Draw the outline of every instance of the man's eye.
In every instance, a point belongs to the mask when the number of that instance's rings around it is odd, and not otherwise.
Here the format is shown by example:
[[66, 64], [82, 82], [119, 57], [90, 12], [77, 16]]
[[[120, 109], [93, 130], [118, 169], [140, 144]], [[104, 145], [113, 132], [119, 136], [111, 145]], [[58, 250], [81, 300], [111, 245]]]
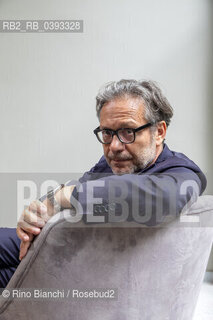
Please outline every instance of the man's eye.
[[132, 129], [125, 129], [126, 134], [132, 135], [131, 134], [133, 133]]
[[127, 129], [123, 129], [120, 131], [120, 135], [121, 134], [125, 136], [131, 136], [133, 133], [132, 129], [131, 129], [125, 128]]
[[111, 136], [111, 131], [109, 130], [103, 130], [102, 133], [103, 136]]

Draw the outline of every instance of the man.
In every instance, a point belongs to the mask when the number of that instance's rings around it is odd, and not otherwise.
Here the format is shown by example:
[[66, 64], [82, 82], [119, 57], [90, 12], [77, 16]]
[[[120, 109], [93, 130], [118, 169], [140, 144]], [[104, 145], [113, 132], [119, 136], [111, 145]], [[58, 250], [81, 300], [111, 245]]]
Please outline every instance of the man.
[[[21, 259], [25, 256], [34, 236], [39, 234], [49, 217], [64, 208], [75, 208], [77, 212], [81, 212], [88, 222], [99, 222], [132, 220], [147, 226], [152, 226], [164, 222], [170, 215], [173, 219], [178, 215], [189, 200], [195, 200], [204, 190], [206, 186], [205, 176], [197, 166], [183, 154], [170, 151], [164, 142], [166, 134], [173, 112], [169, 103], [155, 83], [151, 81], [122, 80], [117, 82], [112, 82], [104, 86], [99, 92], [96, 98], [97, 114], [101, 125], [93, 131], [103, 146], [104, 155], [90, 171], [85, 173], [76, 185], [69, 183], [48, 194], [41, 201], [35, 200], [23, 213], [18, 223], [17, 234], [21, 241], [19, 258]], [[4, 256], [0, 280], [4, 286], [12, 274], [12, 271], [5, 273], [4, 261], [9, 259], [10, 267], [14, 267], [14, 260], [9, 258], [12, 251], [18, 265], [18, 249], [19, 239], [15, 239], [13, 244], [4, 245]]]

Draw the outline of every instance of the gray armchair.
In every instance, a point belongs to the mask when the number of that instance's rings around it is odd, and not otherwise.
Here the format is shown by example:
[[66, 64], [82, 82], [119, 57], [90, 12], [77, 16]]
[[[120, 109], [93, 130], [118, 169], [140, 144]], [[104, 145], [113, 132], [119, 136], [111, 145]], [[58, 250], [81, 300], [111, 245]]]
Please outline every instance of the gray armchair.
[[[27, 255], [20, 264], [8, 285], [6, 289], [10, 291], [15, 288], [21, 292], [31, 290], [31, 298], [0, 298], [0, 319], [5, 320], [45, 319], [100, 320], [188, 320], [192, 319], [197, 300], [207, 264], [213, 238], [213, 196], [202, 196], [175, 221], [154, 228], [149, 228], [133, 223], [119, 223], [100, 225], [86, 225], [82, 222], [72, 223], [75, 219], [68, 210], [51, 218], [33, 243]], [[43, 298], [33, 298], [35, 288], [43, 290], [62, 293], [51, 299]], [[86, 291], [93, 295], [95, 291], [99, 294], [98, 298], [82, 298]], [[112, 298], [99, 298], [103, 293], [110, 293]]]

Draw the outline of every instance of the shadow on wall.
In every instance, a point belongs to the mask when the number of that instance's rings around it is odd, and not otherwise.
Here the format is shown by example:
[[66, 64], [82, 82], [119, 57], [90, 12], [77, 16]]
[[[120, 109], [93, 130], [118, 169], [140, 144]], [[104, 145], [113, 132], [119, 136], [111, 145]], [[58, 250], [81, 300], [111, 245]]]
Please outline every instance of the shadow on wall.
[[208, 192], [209, 194], [213, 194], [213, 160], [213, 153], [212, 132], [213, 110], [213, 62], [212, 58], [213, 46], [213, 42], [211, 30], [213, 30], [213, 2], [209, 0], [210, 4], [210, 20], [209, 18], [210, 22], [209, 29], [210, 27], [209, 38], [209, 51], [208, 49], [209, 54], [208, 59], [209, 57], [208, 66], [208, 86], [207, 90], [208, 96], [208, 110], [207, 119], [209, 120], [207, 124], [207, 137], [206, 137], [208, 144], [207, 156], [208, 158]]
[[[213, 111], [213, 62], [212, 58], [213, 46], [212, 32], [213, 28], [213, 1], [209, 0], [209, 15], [210, 13], [209, 22], [210, 20], [209, 27], [209, 48], [208, 53], [209, 51], [208, 62], [208, 86], [207, 90], [208, 96], [208, 110], [207, 119], [209, 120], [207, 124], [207, 136], [206, 138], [208, 143], [207, 158], [208, 171], [207, 175], [208, 183], [207, 190], [208, 194], [213, 194], [213, 152], [212, 133]], [[213, 247], [212, 250], [209, 261], [208, 265], [207, 270], [213, 272]]]

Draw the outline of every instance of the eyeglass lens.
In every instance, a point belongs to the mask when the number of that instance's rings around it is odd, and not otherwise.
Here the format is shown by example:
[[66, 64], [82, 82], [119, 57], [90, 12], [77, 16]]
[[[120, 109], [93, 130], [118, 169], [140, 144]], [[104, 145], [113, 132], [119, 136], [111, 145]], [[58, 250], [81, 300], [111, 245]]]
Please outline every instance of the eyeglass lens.
[[[132, 142], [134, 139], [134, 132], [130, 129], [121, 129], [117, 131], [119, 138], [122, 142], [127, 143]], [[113, 138], [113, 131], [109, 130], [103, 130], [98, 133], [99, 137], [100, 140], [104, 143], [111, 143]]]

